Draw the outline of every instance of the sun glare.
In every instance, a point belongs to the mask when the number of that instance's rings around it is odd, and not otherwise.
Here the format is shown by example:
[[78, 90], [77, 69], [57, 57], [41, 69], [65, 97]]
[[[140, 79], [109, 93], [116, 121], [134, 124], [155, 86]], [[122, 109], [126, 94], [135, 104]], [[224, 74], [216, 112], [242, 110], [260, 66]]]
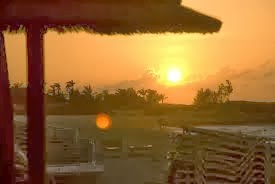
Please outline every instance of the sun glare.
[[112, 124], [112, 120], [111, 120], [110, 116], [104, 113], [101, 113], [97, 115], [96, 120], [96, 125], [99, 129], [106, 130], [110, 128]]
[[179, 69], [175, 68], [171, 69], [169, 69], [167, 73], [167, 80], [170, 82], [175, 83], [179, 82], [182, 78], [182, 73]]

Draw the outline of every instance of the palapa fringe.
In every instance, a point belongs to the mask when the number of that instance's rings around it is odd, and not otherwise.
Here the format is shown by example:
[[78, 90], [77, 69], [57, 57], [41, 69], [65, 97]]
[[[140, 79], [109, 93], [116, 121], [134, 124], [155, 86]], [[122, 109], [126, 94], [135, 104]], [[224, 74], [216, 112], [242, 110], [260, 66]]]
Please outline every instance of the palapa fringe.
[[111, 5], [107, 4], [85, 3], [73, 6], [60, 4], [26, 4], [19, 3], [15, 4], [12, 4], [6, 8], [4, 13], [0, 14], [0, 30], [12, 33], [26, 32], [25, 31], [29, 24], [41, 24], [44, 30], [52, 30], [60, 33], [84, 31], [90, 33], [95, 33], [107, 35], [124, 34], [159, 33], [191, 33], [195, 32], [204, 34], [217, 32], [221, 29], [222, 22], [215, 18], [208, 16], [186, 7], [182, 6], [163, 5], [165, 4], [154, 6], [150, 5], [146, 6], [138, 6], [130, 4], [118, 5], [119, 4]]

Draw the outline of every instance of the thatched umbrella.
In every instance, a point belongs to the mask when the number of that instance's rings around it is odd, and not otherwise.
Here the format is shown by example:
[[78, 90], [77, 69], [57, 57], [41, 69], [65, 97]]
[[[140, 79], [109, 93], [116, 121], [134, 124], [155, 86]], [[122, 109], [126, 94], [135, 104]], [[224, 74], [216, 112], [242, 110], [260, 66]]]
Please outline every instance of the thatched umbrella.
[[[219, 31], [222, 23], [218, 19], [207, 16], [181, 5], [181, 0], [77, 0], [2, 0], [0, 3], [0, 32], [3, 31], [11, 32], [26, 31], [27, 35], [28, 75], [27, 105], [28, 125], [28, 147], [29, 175], [30, 183], [34, 184], [43, 183], [44, 173], [44, 111], [43, 88], [44, 79], [43, 50], [43, 35], [47, 29], [52, 29], [59, 32], [70, 31], [78, 31], [83, 30], [103, 34], [121, 34], [144, 33], [156, 33], [171, 32], [175, 33], [188, 32], [211, 33]], [[1, 117], [7, 117], [1, 123], [2, 127], [1, 131], [6, 131], [6, 145], [3, 159], [7, 171], [4, 175], [4, 183], [9, 184], [13, 183], [13, 174], [12, 170], [13, 160], [13, 138], [12, 121], [11, 117], [12, 111], [9, 91], [8, 88], [8, 76], [6, 66], [6, 61], [4, 47], [4, 38], [2, 33], [0, 34], [1, 60], [1, 87], [1, 97], [6, 100], [1, 102], [1, 107], [11, 107], [9, 108], [0, 108]], [[0, 132], [1, 139], [4, 132]]]
[[120, 33], [124, 34], [137, 33], [150, 33], [173, 32], [191, 32], [210, 33], [218, 31], [221, 26], [221, 22], [217, 19], [204, 15], [189, 8], [181, 6], [181, 0], [94, 0], [36, 0], [27, 0], [27, 3], [22, 0], [11, 0], [0, 13], [0, 21], [2, 24], [2, 29], [10, 29], [16, 31], [23, 27], [26, 27], [35, 20], [42, 24], [43, 27], [56, 29], [57, 31], [70, 30], [79, 30], [83, 29], [104, 34], [111, 34]]

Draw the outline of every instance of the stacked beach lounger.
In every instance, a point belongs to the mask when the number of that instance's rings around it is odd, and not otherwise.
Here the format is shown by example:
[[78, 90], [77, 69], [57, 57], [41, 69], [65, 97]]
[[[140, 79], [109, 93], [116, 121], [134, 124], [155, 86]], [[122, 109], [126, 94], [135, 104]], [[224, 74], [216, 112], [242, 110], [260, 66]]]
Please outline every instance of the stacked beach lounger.
[[228, 133], [219, 131], [194, 128], [183, 128], [182, 133], [174, 135], [172, 140], [175, 145], [175, 150], [173, 151], [170, 168], [169, 183], [188, 183], [200, 184], [213, 183], [217, 184], [221, 183], [250, 184], [267, 184], [271, 183], [272, 167], [272, 151], [271, 140], [267, 138], [254, 136], [250, 136], [239, 133]]

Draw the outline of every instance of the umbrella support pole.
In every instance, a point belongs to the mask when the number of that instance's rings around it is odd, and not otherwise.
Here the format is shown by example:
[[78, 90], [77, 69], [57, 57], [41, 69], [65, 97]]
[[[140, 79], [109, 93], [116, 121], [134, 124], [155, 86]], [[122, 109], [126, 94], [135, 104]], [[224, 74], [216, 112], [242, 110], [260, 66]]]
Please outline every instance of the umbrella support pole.
[[14, 169], [14, 153], [13, 120], [13, 111], [10, 91], [9, 86], [9, 81], [6, 54], [4, 36], [2, 31], [0, 29], [0, 95], [0, 115], [1, 119], [0, 124], [0, 178], [0, 183], [10, 184], [14, 184], [15, 180]]
[[28, 76], [27, 99], [27, 113], [28, 129], [27, 127], [28, 135], [28, 144], [27, 148], [28, 152], [27, 157], [28, 155], [29, 172], [28, 170], [29, 180], [29, 184], [40, 184], [44, 183], [45, 177], [44, 175], [45, 171], [45, 135], [44, 128], [45, 124], [44, 103], [44, 62], [43, 47], [44, 39], [42, 30], [42, 26], [38, 23], [32, 23], [27, 28], [27, 40]]

